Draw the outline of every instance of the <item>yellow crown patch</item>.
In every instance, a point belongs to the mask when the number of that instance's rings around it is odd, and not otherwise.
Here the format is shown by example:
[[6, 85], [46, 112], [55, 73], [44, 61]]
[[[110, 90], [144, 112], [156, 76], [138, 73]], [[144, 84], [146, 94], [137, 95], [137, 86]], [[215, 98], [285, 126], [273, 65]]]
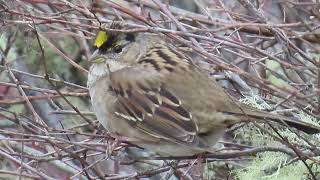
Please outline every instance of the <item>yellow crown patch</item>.
[[94, 45], [95, 46], [98, 48], [99, 48], [108, 40], [108, 36], [107, 32], [103, 31], [99, 31], [96, 36], [96, 37]]

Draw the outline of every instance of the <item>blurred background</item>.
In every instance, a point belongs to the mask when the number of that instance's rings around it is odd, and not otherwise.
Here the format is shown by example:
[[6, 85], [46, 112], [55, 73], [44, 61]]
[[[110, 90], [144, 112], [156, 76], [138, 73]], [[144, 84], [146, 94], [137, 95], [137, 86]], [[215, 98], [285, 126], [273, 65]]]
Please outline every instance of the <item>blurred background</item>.
[[276, 130], [266, 125], [243, 124], [230, 128], [218, 146], [217, 155], [205, 155], [200, 159], [196, 157], [176, 158], [151, 156], [148, 152], [127, 142], [123, 139], [117, 139], [100, 126], [93, 113], [86, 83], [88, 70], [90, 65], [87, 61], [94, 49], [94, 40], [96, 32], [100, 29], [105, 29], [115, 19], [122, 21], [133, 32], [148, 32], [165, 34], [180, 46], [186, 47], [195, 64], [202, 68], [212, 79], [216, 78], [229, 94], [243, 102], [255, 107], [319, 125], [320, 119], [320, 2], [315, 0], [127, 0], [0, 0], [0, 179], [188, 179], [320, 179], [320, 135], [311, 136], [284, 128]]

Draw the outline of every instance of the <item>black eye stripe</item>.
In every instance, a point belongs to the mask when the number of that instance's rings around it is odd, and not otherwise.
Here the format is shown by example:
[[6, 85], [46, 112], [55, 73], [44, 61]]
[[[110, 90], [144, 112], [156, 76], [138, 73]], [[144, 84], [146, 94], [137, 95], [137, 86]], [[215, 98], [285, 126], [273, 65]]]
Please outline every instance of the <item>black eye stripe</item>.
[[107, 41], [103, 43], [101, 47], [99, 49], [103, 51], [107, 51], [109, 49], [116, 43], [117, 39], [117, 35], [113, 34], [109, 34], [111, 35], [107, 38]]
[[124, 35], [126, 36], [122, 36], [127, 42], [126, 44], [120, 45], [116, 45], [122, 43], [119, 43], [119, 37], [120, 39], [122, 38], [118, 35], [120, 34], [111, 33], [108, 38], [106, 42], [104, 42], [100, 48], [98, 48], [102, 53], [106, 53], [109, 49], [110, 50], [116, 53], [121, 53], [124, 47], [128, 44], [135, 41], [135, 35], [131, 33], [128, 33]]

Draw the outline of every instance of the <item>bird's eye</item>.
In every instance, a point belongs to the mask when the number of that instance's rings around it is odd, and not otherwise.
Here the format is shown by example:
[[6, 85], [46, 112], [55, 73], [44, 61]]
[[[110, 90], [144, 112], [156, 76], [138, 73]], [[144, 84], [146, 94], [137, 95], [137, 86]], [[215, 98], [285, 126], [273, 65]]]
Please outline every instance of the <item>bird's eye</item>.
[[113, 49], [113, 50], [115, 53], [119, 53], [122, 52], [123, 46], [115, 46]]

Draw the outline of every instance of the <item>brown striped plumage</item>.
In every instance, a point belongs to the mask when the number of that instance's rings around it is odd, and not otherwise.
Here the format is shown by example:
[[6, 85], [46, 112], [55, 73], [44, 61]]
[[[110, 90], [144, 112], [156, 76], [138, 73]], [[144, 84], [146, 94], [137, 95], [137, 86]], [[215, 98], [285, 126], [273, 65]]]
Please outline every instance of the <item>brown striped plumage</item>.
[[309, 133], [320, 133], [320, 128], [303, 122], [298, 122], [285, 117], [257, 110], [240, 103], [230, 98], [217, 83], [213, 81], [190, 61], [185, 55], [171, 45], [167, 43], [160, 37], [148, 34], [140, 34], [133, 38], [127, 38], [128, 34], [118, 34], [116, 42], [108, 42], [108, 49], [99, 49], [93, 58], [104, 58], [105, 62], [95, 63], [91, 66], [88, 80], [88, 84], [94, 109], [98, 119], [109, 131], [129, 137], [132, 142], [162, 155], [179, 156], [192, 155], [212, 150], [212, 146], [222, 137], [226, 128], [233, 124], [250, 120], [264, 120], [268, 119], [293, 126]]

